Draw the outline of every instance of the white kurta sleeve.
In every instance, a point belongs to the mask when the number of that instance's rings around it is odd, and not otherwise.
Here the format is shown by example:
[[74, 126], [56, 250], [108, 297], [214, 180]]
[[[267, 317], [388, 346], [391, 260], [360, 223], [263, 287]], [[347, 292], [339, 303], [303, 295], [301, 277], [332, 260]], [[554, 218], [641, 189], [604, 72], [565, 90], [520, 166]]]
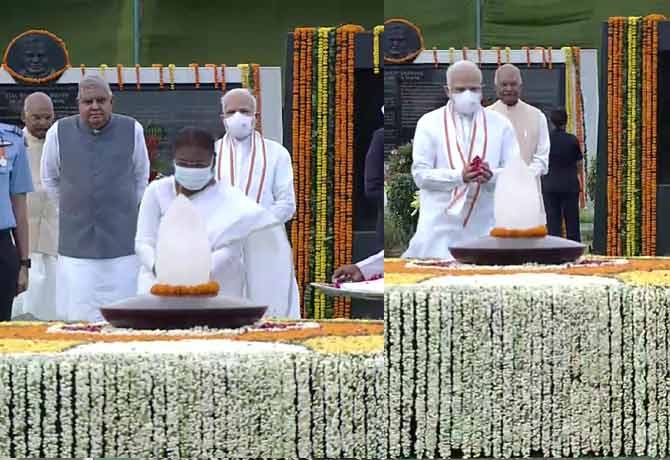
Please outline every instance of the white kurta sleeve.
[[365, 279], [370, 279], [372, 276], [384, 274], [384, 252], [383, 250], [355, 264], [359, 268]]
[[282, 226], [274, 226], [254, 233], [247, 238], [244, 245], [243, 254], [246, 275], [247, 289], [247, 297], [256, 304], [268, 306], [266, 317], [299, 319], [299, 307], [291, 305], [291, 291], [293, 282], [292, 253]]
[[135, 133], [133, 159], [137, 191], [137, 202], [140, 203], [147, 187], [150, 169], [150, 165], [149, 158], [144, 135], [144, 130], [142, 126], [139, 122], [135, 122]]
[[538, 111], [538, 142], [536, 151], [529, 166], [534, 175], [539, 176], [547, 174], [548, 170], [550, 144], [550, 140], [547, 120], [541, 111]]
[[281, 223], [285, 223], [292, 219], [296, 210], [293, 173], [291, 159], [287, 151], [283, 148], [277, 148], [279, 154], [274, 173], [274, 177], [272, 191], [274, 202], [268, 209]]
[[58, 203], [59, 195], [60, 171], [60, 157], [58, 139], [58, 130], [57, 125], [56, 121], [46, 133], [45, 142], [43, 147], [40, 171], [41, 181], [50, 199]]
[[411, 170], [415, 182], [418, 188], [421, 189], [446, 192], [463, 184], [462, 171], [448, 168], [436, 168], [437, 155], [441, 149], [431, 131], [442, 132], [438, 126], [432, 126], [424, 116], [418, 121], [416, 129], [412, 149], [413, 161]]
[[157, 195], [158, 187], [149, 187], [140, 205], [138, 219], [137, 231], [135, 241], [135, 251], [141, 263], [148, 271], [152, 271], [155, 263], [155, 253], [160, 222], [162, 217], [159, 203]]

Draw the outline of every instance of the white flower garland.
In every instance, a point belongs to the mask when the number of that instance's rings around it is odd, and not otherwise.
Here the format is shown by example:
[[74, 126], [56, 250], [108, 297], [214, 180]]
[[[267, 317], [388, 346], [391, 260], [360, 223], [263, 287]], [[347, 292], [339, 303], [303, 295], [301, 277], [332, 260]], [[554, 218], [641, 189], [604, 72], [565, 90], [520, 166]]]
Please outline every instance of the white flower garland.
[[667, 456], [669, 434], [668, 349], [667, 323], [670, 319], [670, 289], [659, 287], [637, 287], [591, 279], [574, 286], [559, 284], [525, 285], [505, 282], [473, 286], [466, 284], [390, 286], [385, 295], [387, 369], [389, 381], [387, 401], [390, 457], [404, 455], [422, 458], [446, 458], [461, 452], [465, 457], [485, 456], [497, 458], [526, 457], [538, 451], [545, 456]]
[[[39, 457], [41, 454], [42, 435], [41, 428], [42, 419], [41, 406], [41, 402], [36, 398], [29, 397], [27, 402], [28, 404], [28, 427], [27, 431], [28, 443], [28, 457]], [[41, 390], [42, 367], [40, 361], [30, 362], [27, 368], [27, 395], [40, 394]]]
[[72, 458], [76, 457], [185, 458], [317, 458], [332, 455], [336, 458], [386, 458], [388, 454], [388, 394], [386, 362], [381, 354], [363, 356], [307, 353], [239, 354], [225, 353], [175, 354], [107, 353], [92, 358], [86, 354], [23, 355], [0, 358], [0, 455]]

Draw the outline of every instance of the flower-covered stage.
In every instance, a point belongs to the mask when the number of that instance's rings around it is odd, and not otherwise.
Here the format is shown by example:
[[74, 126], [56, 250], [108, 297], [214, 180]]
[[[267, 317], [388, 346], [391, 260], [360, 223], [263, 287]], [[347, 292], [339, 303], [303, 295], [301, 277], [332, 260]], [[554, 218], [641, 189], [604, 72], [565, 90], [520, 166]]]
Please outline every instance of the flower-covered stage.
[[382, 322], [326, 321], [322, 322], [268, 322], [240, 330], [133, 331], [102, 324], [28, 323], [0, 323], [0, 455], [14, 457], [81, 458], [86, 457], [173, 458], [374, 458], [386, 457], [387, 419], [385, 415], [386, 383]]
[[446, 458], [453, 455], [503, 457], [540, 455], [555, 457], [627, 455], [668, 457], [670, 446], [669, 358], [670, 344], [670, 259], [647, 258], [629, 259], [590, 258], [567, 266], [475, 267], [435, 261], [386, 260], [385, 269], [386, 356], [389, 369], [389, 457]]

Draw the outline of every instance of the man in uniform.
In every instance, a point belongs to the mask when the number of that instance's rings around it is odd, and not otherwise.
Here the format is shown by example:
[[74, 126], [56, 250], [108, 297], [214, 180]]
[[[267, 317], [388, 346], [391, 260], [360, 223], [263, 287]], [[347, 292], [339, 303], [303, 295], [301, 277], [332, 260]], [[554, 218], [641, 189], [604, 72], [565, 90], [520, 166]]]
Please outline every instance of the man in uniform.
[[7, 321], [11, 319], [13, 301], [15, 296], [26, 290], [28, 285], [28, 270], [30, 266], [29, 251], [29, 234], [26, 197], [26, 193], [33, 191], [30, 168], [21, 131], [19, 128], [4, 124], [0, 124], [0, 321]]

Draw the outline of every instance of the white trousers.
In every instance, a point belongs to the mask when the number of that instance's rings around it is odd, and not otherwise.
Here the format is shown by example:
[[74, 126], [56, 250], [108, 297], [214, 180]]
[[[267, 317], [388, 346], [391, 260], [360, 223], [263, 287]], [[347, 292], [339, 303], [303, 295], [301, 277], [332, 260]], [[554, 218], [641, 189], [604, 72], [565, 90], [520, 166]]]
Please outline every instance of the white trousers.
[[94, 322], [105, 321], [100, 312], [100, 307], [134, 296], [137, 290], [138, 271], [139, 265], [136, 255], [131, 255], [123, 257], [110, 259], [83, 259], [60, 256], [58, 260], [57, 281], [58, 285], [57, 298], [57, 312], [64, 319], [70, 321], [83, 321]]

